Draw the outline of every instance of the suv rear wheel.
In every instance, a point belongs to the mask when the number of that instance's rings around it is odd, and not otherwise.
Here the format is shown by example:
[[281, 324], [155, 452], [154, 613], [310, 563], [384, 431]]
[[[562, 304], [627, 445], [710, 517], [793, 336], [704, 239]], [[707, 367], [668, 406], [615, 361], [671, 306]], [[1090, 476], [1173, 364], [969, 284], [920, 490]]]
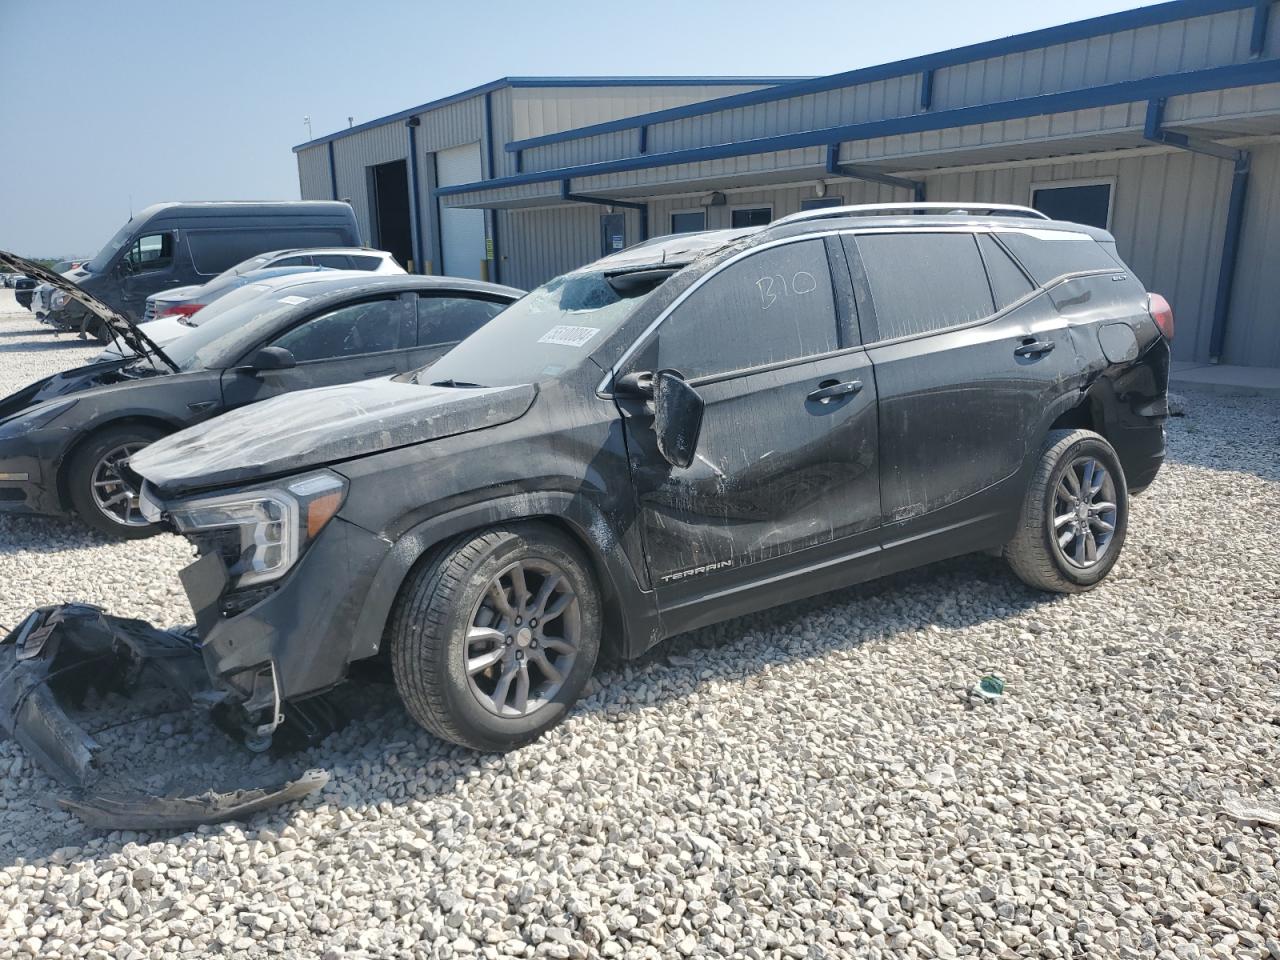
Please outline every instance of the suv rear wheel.
[[1106, 576], [1118, 560], [1127, 529], [1128, 493], [1123, 471], [1111, 445], [1099, 434], [1085, 430], [1056, 430], [1048, 434], [1023, 504], [1018, 532], [1003, 552], [1015, 574], [1028, 585], [1047, 591], [1067, 593], [1089, 590]]
[[588, 562], [575, 542], [555, 529], [535, 522], [495, 528], [456, 541], [409, 577], [400, 593], [389, 630], [392, 664], [397, 688], [410, 715], [430, 732], [452, 742], [478, 750], [502, 751], [528, 742], [559, 722], [576, 702], [594, 669], [600, 644], [601, 612], [600, 595]]

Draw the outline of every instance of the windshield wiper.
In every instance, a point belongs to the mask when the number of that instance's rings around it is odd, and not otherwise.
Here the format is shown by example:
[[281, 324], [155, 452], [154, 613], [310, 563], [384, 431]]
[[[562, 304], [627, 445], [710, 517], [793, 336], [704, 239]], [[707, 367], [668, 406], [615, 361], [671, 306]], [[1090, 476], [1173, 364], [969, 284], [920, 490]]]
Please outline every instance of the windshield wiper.
[[455, 388], [483, 388], [482, 384], [452, 379], [431, 382], [430, 386], [437, 386]]

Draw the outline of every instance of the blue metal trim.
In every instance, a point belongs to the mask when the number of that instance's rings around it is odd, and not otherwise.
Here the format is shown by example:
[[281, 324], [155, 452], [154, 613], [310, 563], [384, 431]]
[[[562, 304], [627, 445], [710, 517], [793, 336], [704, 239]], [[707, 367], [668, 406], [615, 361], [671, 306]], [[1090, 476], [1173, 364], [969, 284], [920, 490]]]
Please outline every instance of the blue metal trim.
[[1147, 78], [981, 105], [746, 140], [527, 173], [491, 181], [437, 188], [439, 195], [467, 193], [486, 188], [496, 188], [631, 171], [678, 164], [742, 156], [932, 130], [1043, 115], [1274, 81], [1280, 74], [1280, 59], [1270, 59]]
[[292, 148], [295, 153], [307, 148], [345, 137], [358, 132], [397, 121], [482, 94], [504, 88], [649, 86], [654, 85], [731, 85], [757, 83], [777, 84], [810, 78], [787, 76], [772, 77], [506, 77], [431, 101], [302, 143]]
[[414, 261], [414, 272], [422, 274], [424, 264], [418, 167], [416, 139], [416, 130], [420, 123], [419, 118], [415, 117], [405, 121], [408, 132], [409, 165], [412, 210]]
[[927, 111], [932, 105], [935, 69], [931, 68], [923, 71], [921, 75], [920, 98], [920, 108]]
[[648, 207], [646, 203], [634, 202], [594, 197], [578, 194], [571, 192], [569, 179], [563, 179], [561, 183], [561, 195], [562, 199], [569, 201], [634, 210], [639, 213], [641, 241], [649, 239]]
[[514, 159], [516, 172], [519, 173], [523, 172], [523, 151], [516, 151]]
[[527, 139], [512, 141], [505, 146], [508, 151], [594, 136], [647, 124], [653, 124], [911, 74], [1093, 37], [1115, 32], [1252, 7], [1258, 0], [1173, 0], [1168, 2], [1093, 18], [898, 61], [812, 79], [795, 81], [766, 89], [743, 93]]
[[[485, 150], [486, 156], [486, 165], [485, 174], [488, 179], [494, 179], [495, 168], [494, 164], [492, 90], [484, 95]], [[492, 251], [490, 282], [499, 283], [501, 274], [500, 261], [498, 211], [492, 209], [488, 212], [489, 228], [489, 238]]]
[[648, 125], [641, 125], [638, 129], [638, 152], [643, 155], [648, 152]]
[[328, 152], [329, 170], [332, 196], [331, 199], [335, 201], [339, 199], [337, 181], [333, 141], [328, 142]]
[[1255, 0], [1250, 43], [1250, 56], [1259, 57], [1265, 49], [1272, 0]]
[[911, 191], [916, 202], [926, 201], [926, 182], [891, 175], [854, 164], [841, 164], [839, 160], [839, 143], [828, 145], [827, 152], [826, 170], [829, 175], [882, 184]]
[[1164, 98], [1149, 100], [1143, 136], [1151, 141], [1229, 161], [1233, 164], [1233, 175], [1210, 330], [1209, 359], [1215, 363], [1221, 355], [1226, 333], [1243, 222], [1251, 160], [1249, 151], [1227, 147], [1218, 143], [1163, 129]]

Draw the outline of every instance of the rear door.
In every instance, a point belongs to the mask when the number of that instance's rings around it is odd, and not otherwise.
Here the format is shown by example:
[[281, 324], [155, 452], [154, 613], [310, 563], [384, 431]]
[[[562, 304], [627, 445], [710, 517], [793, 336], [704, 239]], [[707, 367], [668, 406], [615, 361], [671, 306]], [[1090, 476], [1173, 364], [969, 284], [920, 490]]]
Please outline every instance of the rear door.
[[834, 284], [823, 239], [808, 238], [755, 251], [718, 269], [676, 306], [622, 373], [672, 368], [682, 372], [707, 405], [695, 459], [688, 468], [672, 467], [657, 450], [651, 405], [635, 397], [619, 397], [651, 578], [666, 610], [696, 601], [720, 587], [742, 589], [745, 568], [757, 565], [753, 580], [791, 569], [808, 548], [840, 553], [860, 534], [873, 536], [880, 520], [875, 381], [853, 324], [838, 322], [837, 304], [848, 305], [849, 278], [841, 260]]
[[295, 368], [252, 372], [233, 369], [223, 373], [223, 391], [227, 406], [234, 407], [292, 391], [394, 375], [411, 369], [411, 359], [416, 349], [416, 322], [413, 293], [406, 293], [365, 299], [312, 316], [255, 348], [274, 346], [290, 350], [297, 363]]
[[[1062, 388], [1063, 377], [1073, 368], [1075, 352], [1067, 328], [1047, 296], [1034, 294], [1034, 285], [990, 235], [960, 231], [861, 234], [843, 237], [856, 285], [863, 291], [871, 321], [863, 326], [880, 396], [880, 485], [885, 524], [929, 526], [967, 519], [973, 496], [1018, 472], [1044, 411]], [[886, 530], [887, 540], [904, 530]]]
[[469, 296], [454, 292], [428, 293], [420, 292], [416, 299], [416, 347], [411, 353], [409, 367], [415, 369], [433, 362], [459, 342], [472, 334], [508, 306], [509, 302]]

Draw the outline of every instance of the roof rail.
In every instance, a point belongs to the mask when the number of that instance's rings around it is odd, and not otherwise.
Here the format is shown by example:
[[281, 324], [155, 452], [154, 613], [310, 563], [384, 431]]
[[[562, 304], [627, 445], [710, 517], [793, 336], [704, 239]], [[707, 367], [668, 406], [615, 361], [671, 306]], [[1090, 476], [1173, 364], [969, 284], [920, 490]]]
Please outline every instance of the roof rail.
[[1042, 212], [1028, 206], [994, 203], [904, 202], [900, 203], [855, 204], [821, 208], [798, 212], [773, 221], [772, 226], [824, 218], [876, 214], [891, 211], [924, 212], [964, 215], [974, 215], [982, 212], [1031, 217], [1047, 220], [1052, 219]]

